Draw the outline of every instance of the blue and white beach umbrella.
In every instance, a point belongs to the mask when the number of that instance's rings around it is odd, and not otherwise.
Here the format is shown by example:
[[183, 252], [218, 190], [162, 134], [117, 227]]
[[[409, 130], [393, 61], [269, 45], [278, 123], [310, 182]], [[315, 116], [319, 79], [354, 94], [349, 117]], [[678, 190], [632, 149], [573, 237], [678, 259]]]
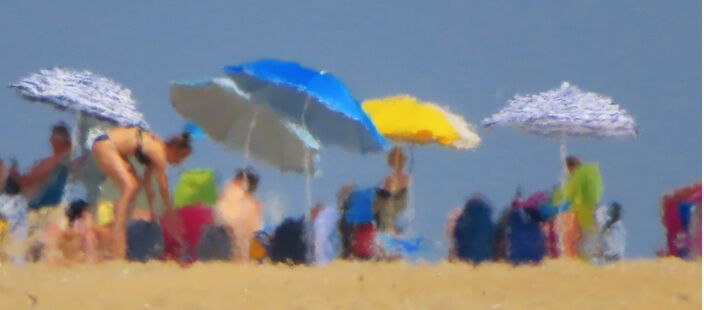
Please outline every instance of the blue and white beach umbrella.
[[638, 135], [634, 119], [608, 97], [590, 92], [585, 92], [567, 82], [563, 82], [560, 88], [536, 94], [516, 96], [503, 108], [497, 113], [483, 120], [482, 125], [486, 127], [497, 125], [502, 125], [519, 129], [537, 135], [564, 140], [570, 138], [599, 138], [616, 139], [633, 138]]
[[309, 69], [293, 62], [266, 59], [249, 63], [226, 67], [225, 72], [246, 92], [250, 94], [253, 102], [266, 105], [288, 120], [302, 125], [324, 145], [336, 145], [352, 152], [363, 153], [385, 150], [387, 144], [358, 102], [352, 97], [344, 84], [328, 73]]
[[86, 71], [80, 71], [62, 68], [53, 68], [51, 69], [44, 69], [8, 86], [16, 91], [19, 95], [31, 101], [46, 103], [58, 109], [81, 114], [87, 116], [119, 126], [137, 126], [147, 129], [148, 125], [143, 116], [136, 108], [136, 101], [132, 98], [131, 91], [111, 79]]

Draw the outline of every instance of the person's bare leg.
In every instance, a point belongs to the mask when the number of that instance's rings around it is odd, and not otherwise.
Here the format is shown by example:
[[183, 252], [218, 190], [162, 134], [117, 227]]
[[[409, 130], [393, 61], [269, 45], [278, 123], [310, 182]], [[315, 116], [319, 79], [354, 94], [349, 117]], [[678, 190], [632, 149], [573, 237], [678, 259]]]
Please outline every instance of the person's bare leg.
[[136, 178], [131, 170], [131, 166], [120, 156], [114, 145], [109, 140], [97, 142], [93, 147], [93, 154], [96, 161], [101, 170], [106, 174], [111, 181], [115, 183], [120, 190], [120, 196], [116, 202], [114, 210], [115, 215], [111, 237], [113, 258], [125, 259], [126, 237], [126, 224], [130, 209], [136, 195], [138, 188], [138, 183]]

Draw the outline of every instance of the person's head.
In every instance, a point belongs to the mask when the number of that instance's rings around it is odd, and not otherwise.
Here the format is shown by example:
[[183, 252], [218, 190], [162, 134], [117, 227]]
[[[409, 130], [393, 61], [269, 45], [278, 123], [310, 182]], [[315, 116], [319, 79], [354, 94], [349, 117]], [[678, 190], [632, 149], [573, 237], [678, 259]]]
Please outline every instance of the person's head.
[[395, 147], [390, 151], [389, 152], [387, 158], [387, 162], [389, 166], [390, 167], [395, 171], [400, 171], [404, 168], [405, 162], [405, 156], [402, 151], [400, 147]]
[[254, 193], [258, 185], [259, 180], [259, 176], [254, 169], [250, 167], [247, 167], [243, 169], [239, 169], [236, 171], [234, 180], [241, 183], [245, 191], [249, 193]]
[[21, 190], [20, 185], [18, 178], [18, 176], [13, 174], [11, 174], [7, 177], [3, 191], [5, 194], [10, 195], [16, 195], [20, 194]]
[[309, 217], [311, 221], [315, 221], [317, 218], [317, 217], [324, 208], [324, 205], [320, 202], [319, 202], [315, 204], [315, 205], [309, 212]]
[[82, 218], [87, 210], [88, 209], [88, 205], [86, 201], [81, 199], [78, 199], [71, 202], [65, 212], [69, 222], [69, 224], [73, 224], [77, 220]]
[[184, 160], [190, 155], [192, 151], [191, 142], [191, 136], [187, 131], [178, 135], [172, 137], [165, 143], [166, 149], [166, 154], [167, 160], [169, 164], [176, 165], [180, 164]]
[[569, 156], [567, 156], [565, 160], [566, 165], [569, 172], [572, 173], [581, 165], [581, 161], [575, 156], [571, 155]]
[[69, 130], [66, 124], [62, 123], [58, 123], [52, 127], [51, 132], [50, 140], [49, 141], [52, 147], [55, 152], [60, 151], [65, 151], [70, 150], [71, 146], [71, 139]]
[[612, 202], [608, 210], [609, 218], [610, 218], [614, 221], [618, 221], [621, 219], [622, 207], [618, 202]]

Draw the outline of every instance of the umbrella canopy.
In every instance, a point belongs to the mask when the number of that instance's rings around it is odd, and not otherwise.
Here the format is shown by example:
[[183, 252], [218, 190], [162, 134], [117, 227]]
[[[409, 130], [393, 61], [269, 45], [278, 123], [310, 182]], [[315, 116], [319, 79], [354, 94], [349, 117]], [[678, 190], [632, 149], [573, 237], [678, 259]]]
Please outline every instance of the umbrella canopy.
[[609, 98], [592, 92], [585, 92], [567, 82], [563, 82], [560, 88], [536, 94], [516, 96], [502, 109], [497, 113], [483, 120], [481, 124], [487, 127], [498, 125], [503, 125], [516, 128], [531, 133], [551, 138], [630, 138], [638, 136], [634, 119]]
[[211, 139], [230, 148], [242, 151], [256, 159], [285, 171], [312, 174], [316, 172], [319, 145], [315, 139], [303, 128], [280, 118], [266, 106], [253, 104], [251, 96], [240, 89], [234, 81], [228, 78], [216, 78], [203, 81], [173, 83], [171, 87], [171, 104], [183, 117], [197, 123]]
[[365, 100], [362, 105], [365, 112], [369, 115], [379, 131], [387, 138], [398, 143], [421, 144], [435, 143], [442, 146], [458, 149], [470, 149], [478, 146], [480, 141], [479, 137], [474, 131], [471, 125], [465, 122], [461, 116], [451, 113], [446, 109], [434, 104], [421, 102], [410, 96], [403, 95], [383, 98]]
[[80, 71], [62, 68], [54, 68], [50, 69], [44, 69], [8, 86], [13, 89], [24, 98], [32, 101], [46, 103], [58, 109], [79, 113], [120, 126], [137, 126], [148, 129], [148, 125], [141, 113], [137, 111], [135, 101], [132, 97], [130, 90], [107, 78], [87, 71]]
[[335, 145], [353, 152], [362, 153], [380, 151], [386, 148], [386, 143], [360, 105], [350, 94], [345, 85], [330, 74], [305, 68], [296, 63], [274, 60], [261, 60], [249, 63], [226, 67], [225, 71], [239, 87], [251, 95], [253, 101], [270, 107], [280, 115], [292, 122], [303, 125], [324, 145]]

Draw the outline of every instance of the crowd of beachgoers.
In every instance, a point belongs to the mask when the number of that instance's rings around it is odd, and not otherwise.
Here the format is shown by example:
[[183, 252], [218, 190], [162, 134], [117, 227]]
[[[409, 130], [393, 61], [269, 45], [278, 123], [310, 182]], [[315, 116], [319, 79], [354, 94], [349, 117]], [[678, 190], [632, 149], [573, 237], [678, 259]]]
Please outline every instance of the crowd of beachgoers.
[[[275, 262], [294, 264], [324, 264], [335, 259], [373, 260], [414, 260], [424, 246], [423, 237], [409, 235], [400, 217], [408, 209], [410, 176], [406, 172], [406, 156], [401, 148], [395, 147], [388, 154], [389, 174], [378, 184], [366, 187], [344, 184], [339, 191], [334, 205], [315, 204], [305, 215], [287, 218], [265, 230], [262, 212], [265, 207], [255, 196], [260, 177], [252, 167], [241, 168], [222, 186], [216, 185], [207, 170], [184, 171], [175, 190], [168, 187], [165, 173], [168, 166], [178, 164], [191, 154], [191, 139], [187, 132], [163, 141], [156, 134], [134, 127], [116, 127], [93, 137], [91, 153], [86, 158], [70, 159], [72, 141], [68, 125], [61, 123], [52, 128], [50, 138], [52, 153], [21, 172], [16, 161], [0, 162], [0, 220], [3, 259], [19, 264], [43, 261], [52, 263], [97, 262], [108, 260], [173, 260], [185, 265], [196, 261]], [[493, 205], [478, 193], [469, 197], [463, 207], [448, 212], [445, 233], [449, 246], [447, 260], [471, 262], [500, 261], [516, 264], [537, 263], [549, 258], [568, 257], [596, 264], [602, 264], [623, 259], [626, 245], [626, 230], [622, 222], [623, 208], [618, 202], [601, 203], [601, 174], [597, 163], [582, 161], [574, 155], [565, 158], [566, 175], [564, 183], [549, 190], [526, 194], [517, 192], [508, 206], [495, 217]], [[667, 244], [657, 255], [691, 259], [701, 256], [701, 183], [667, 193], [662, 200], [662, 222], [665, 228]], [[65, 201], [65, 189], [71, 181], [71, 175], [83, 169], [94, 169], [103, 173], [105, 180], [115, 185], [120, 194], [115, 201], [89, 197]], [[155, 179], [164, 210], [155, 210], [151, 176]], [[147, 193], [148, 206], [134, 207], [135, 196], [142, 191]], [[144, 167], [142, 175], [135, 173], [134, 160]]]

